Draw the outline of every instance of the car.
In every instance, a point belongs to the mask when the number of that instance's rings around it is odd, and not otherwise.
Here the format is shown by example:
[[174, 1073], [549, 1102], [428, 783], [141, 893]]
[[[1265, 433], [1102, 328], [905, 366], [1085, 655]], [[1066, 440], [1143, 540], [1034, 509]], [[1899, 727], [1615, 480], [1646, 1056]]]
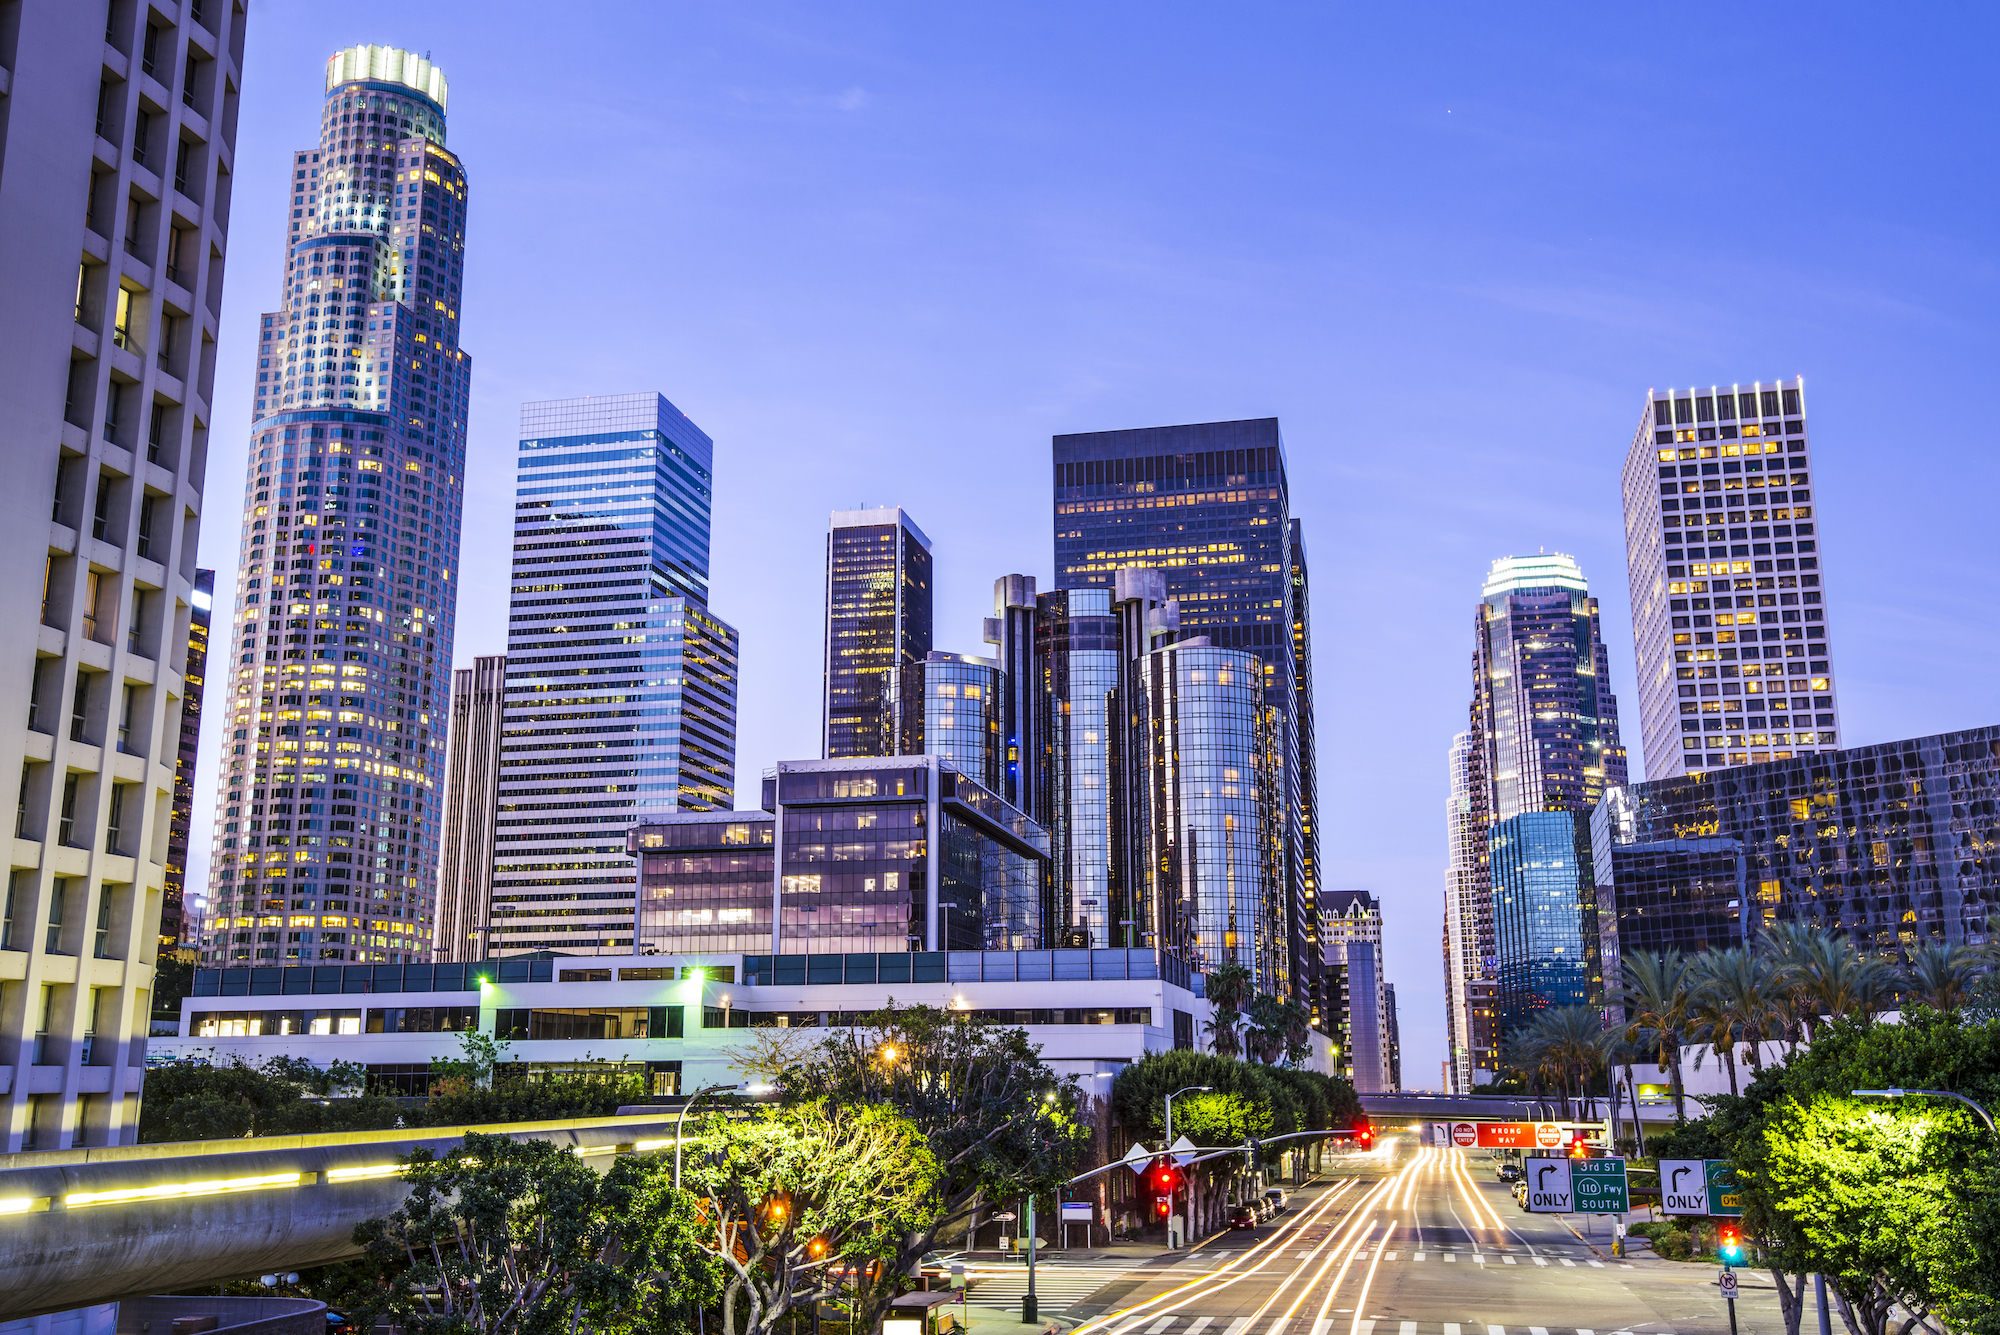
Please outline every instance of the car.
[[1264, 1197], [1271, 1206], [1274, 1214], [1283, 1213], [1287, 1207], [1287, 1195], [1281, 1188], [1271, 1187], [1265, 1190]]
[[1501, 1182], [1515, 1182], [1521, 1180], [1522, 1174], [1519, 1166], [1512, 1163], [1501, 1163], [1497, 1169], [1497, 1176]]
[[1528, 1207], [1528, 1186], [1525, 1179], [1518, 1179], [1513, 1183], [1512, 1192], [1519, 1208], [1525, 1211]]
[[1255, 1229], [1260, 1223], [1259, 1212], [1255, 1207], [1246, 1204], [1234, 1207], [1229, 1218], [1230, 1229]]

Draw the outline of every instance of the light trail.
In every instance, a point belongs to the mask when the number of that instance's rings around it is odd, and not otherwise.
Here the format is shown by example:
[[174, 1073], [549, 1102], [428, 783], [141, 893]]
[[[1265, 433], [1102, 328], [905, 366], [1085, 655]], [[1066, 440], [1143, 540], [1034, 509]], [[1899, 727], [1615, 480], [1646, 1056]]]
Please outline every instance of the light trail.
[[1374, 1249], [1366, 1276], [1361, 1285], [1354, 1307], [1354, 1317], [1350, 1327], [1350, 1335], [1359, 1335], [1359, 1325], [1362, 1315], [1367, 1309], [1367, 1298], [1377, 1269], [1398, 1225], [1396, 1221], [1390, 1221]]
[[[1269, 1238], [1235, 1257], [1216, 1270], [1193, 1279], [1154, 1298], [1121, 1310], [1101, 1315], [1077, 1326], [1071, 1335], [1090, 1335], [1094, 1332], [1115, 1330], [1121, 1335], [1149, 1316], [1154, 1317], [1174, 1311], [1199, 1297], [1226, 1288], [1258, 1272], [1282, 1254], [1283, 1246], [1313, 1224], [1356, 1185], [1359, 1179], [1346, 1179], [1339, 1187], [1323, 1196], [1288, 1226], [1283, 1226]], [[1232, 1271], [1261, 1255], [1263, 1260], [1230, 1276]], [[1159, 1305], [1185, 1292], [1188, 1296], [1164, 1308]]]

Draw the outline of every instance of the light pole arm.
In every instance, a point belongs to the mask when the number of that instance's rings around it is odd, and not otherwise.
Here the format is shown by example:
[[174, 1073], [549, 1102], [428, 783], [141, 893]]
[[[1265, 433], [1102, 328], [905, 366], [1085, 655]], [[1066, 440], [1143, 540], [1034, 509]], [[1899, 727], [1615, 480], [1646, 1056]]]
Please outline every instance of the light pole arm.
[[1850, 1093], [1856, 1097], [1902, 1098], [1908, 1096], [1921, 1096], [1942, 1098], [1954, 1100], [1972, 1109], [1986, 1125], [1990, 1134], [2000, 1135], [1993, 1118], [1984, 1107], [1967, 1097], [1952, 1091], [1944, 1090], [1890, 1088], [1875, 1090], [1854, 1090]]

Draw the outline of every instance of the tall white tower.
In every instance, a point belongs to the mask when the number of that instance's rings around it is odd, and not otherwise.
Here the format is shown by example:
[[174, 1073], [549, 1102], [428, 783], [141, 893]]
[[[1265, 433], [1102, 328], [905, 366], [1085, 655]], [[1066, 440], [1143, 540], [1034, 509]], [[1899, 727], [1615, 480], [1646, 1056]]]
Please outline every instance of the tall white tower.
[[302, 965], [323, 961], [416, 962], [429, 959], [439, 848], [439, 809], [455, 611], [470, 357], [458, 346], [467, 182], [459, 160], [445, 148], [446, 80], [428, 60], [397, 48], [358, 45], [328, 59], [319, 142], [290, 156], [289, 230], [280, 307], [262, 317], [231, 638], [213, 645], [207, 714], [227, 734], [218, 779], [204, 963]]
[[1812, 490], [1808, 429], [1800, 381], [1650, 392], [1622, 474], [1628, 565], [1646, 777], [1656, 779], [1784, 758], [1839, 747], [1837, 698], [1825, 605], [1824, 562]]

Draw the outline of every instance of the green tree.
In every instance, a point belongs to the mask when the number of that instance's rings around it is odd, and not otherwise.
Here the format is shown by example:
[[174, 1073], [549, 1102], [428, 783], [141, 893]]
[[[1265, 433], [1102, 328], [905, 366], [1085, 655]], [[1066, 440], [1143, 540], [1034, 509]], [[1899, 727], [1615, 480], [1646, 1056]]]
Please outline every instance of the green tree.
[[148, 1070], [138, 1136], [142, 1143], [389, 1128], [397, 1121], [398, 1107], [392, 1100], [376, 1097], [340, 1097], [360, 1089], [366, 1072], [354, 1063], [335, 1062], [323, 1070], [302, 1058], [277, 1056], [254, 1066], [233, 1055], [226, 1060], [213, 1060], [182, 1060]]
[[1624, 1035], [1627, 1042], [1643, 1043], [1657, 1054], [1657, 1064], [1668, 1071], [1677, 1120], [1686, 1121], [1685, 1095], [1680, 1056], [1686, 1030], [1692, 981], [1685, 957], [1673, 950], [1659, 954], [1635, 953], [1625, 957], [1617, 997], [1629, 1020]]
[[967, 1017], [934, 1006], [891, 1007], [825, 1039], [807, 1060], [792, 1065], [781, 1082], [790, 1097], [854, 1107], [878, 1105], [893, 1108], [918, 1128], [938, 1166], [921, 1221], [905, 1231], [887, 1265], [877, 1268], [857, 1292], [856, 1324], [867, 1327], [939, 1237], [963, 1227], [987, 1203], [1048, 1194], [1074, 1174], [1091, 1132], [1075, 1117], [1079, 1095], [1073, 1081], [1056, 1077], [1022, 1029], [972, 1023]]
[[702, 1221], [707, 1245], [726, 1271], [723, 1335], [766, 1335], [797, 1307], [835, 1296], [843, 1275], [860, 1277], [890, 1269], [902, 1254], [904, 1238], [930, 1224], [943, 1170], [920, 1128], [889, 1105], [863, 1104], [841, 1109], [818, 1101], [778, 1107], [749, 1120], [706, 1117], [684, 1179], [703, 1196]]
[[410, 1194], [393, 1214], [356, 1227], [367, 1264], [323, 1286], [369, 1328], [382, 1320], [411, 1335], [550, 1335], [586, 1330], [610, 1333], [687, 1330], [720, 1290], [720, 1264], [705, 1246], [694, 1197], [671, 1186], [671, 1164], [653, 1156], [621, 1155], [602, 1176], [569, 1149], [544, 1141], [471, 1133], [441, 1159], [422, 1147], [403, 1161]]

